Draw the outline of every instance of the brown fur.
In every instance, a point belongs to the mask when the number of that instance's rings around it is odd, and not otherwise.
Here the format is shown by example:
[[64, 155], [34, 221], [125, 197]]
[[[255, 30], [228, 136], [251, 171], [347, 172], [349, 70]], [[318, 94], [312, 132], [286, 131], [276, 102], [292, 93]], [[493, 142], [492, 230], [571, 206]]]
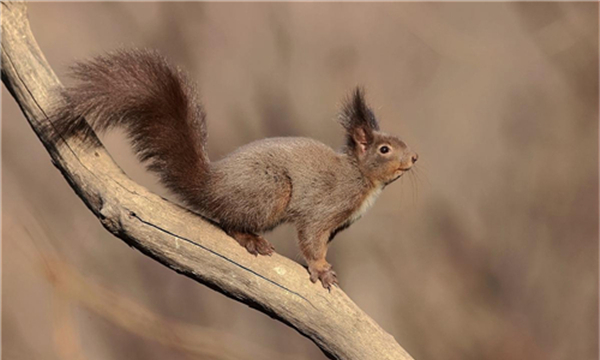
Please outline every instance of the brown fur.
[[[79, 63], [74, 67], [74, 75], [81, 83], [65, 91], [66, 105], [54, 112], [53, 123], [58, 130], [57, 139], [80, 134], [85, 118], [95, 130], [105, 130], [117, 125], [125, 128], [140, 159], [145, 162], [150, 170], [159, 174], [163, 183], [193, 209], [219, 222], [225, 230], [252, 253], [272, 254], [272, 246], [258, 234], [269, 230], [286, 221], [297, 227], [300, 248], [308, 264], [312, 282], [320, 279], [326, 289], [337, 283], [337, 277], [325, 259], [328, 244], [338, 232], [348, 227], [362, 215], [384, 187], [399, 177], [413, 165], [418, 157], [399, 138], [382, 133], [373, 112], [366, 104], [362, 91], [358, 88], [345, 103], [340, 116], [340, 122], [346, 131], [346, 145], [340, 153], [325, 145], [309, 138], [268, 138], [242, 146], [220, 161], [210, 162], [204, 148], [207, 136], [204, 112], [196, 100], [195, 91], [182, 72], [168, 64], [166, 60], [155, 52], [144, 50], [128, 50], [97, 57], [91, 61]], [[389, 149], [382, 153], [383, 145]]]

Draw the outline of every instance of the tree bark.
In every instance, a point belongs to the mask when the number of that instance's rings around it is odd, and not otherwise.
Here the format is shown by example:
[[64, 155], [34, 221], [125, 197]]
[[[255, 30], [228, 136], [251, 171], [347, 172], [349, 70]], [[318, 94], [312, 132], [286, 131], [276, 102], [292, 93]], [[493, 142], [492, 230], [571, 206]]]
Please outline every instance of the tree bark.
[[62, 86], [41, 52], [32, 34], [28, 23], [25, 4], [20, 2], [2, 2], [2, 80], [19, 105], [34, 131], [45, 146], [53, 162], [77, 194], [108, 231], [156, 261], [217, 291], [252, 307], [292, 327], [315, 343], [331, 359], [373, 360], [388, 359], [413, 359], [391, 336], [353, 303], [340, 288], [335, 288], [329, 293], [318, 284], [311, 283], [306, 269], [285, 257], [275, 254], [271, 257], [254, 257], [211, 222], [156, 195], [129, 179], [115, 163], [103, 147], [87, 147], [75, 138], [56, 144], [51, 140], [52, 124], [47, 118], [53, 103], [60, 100], [56, 95]]

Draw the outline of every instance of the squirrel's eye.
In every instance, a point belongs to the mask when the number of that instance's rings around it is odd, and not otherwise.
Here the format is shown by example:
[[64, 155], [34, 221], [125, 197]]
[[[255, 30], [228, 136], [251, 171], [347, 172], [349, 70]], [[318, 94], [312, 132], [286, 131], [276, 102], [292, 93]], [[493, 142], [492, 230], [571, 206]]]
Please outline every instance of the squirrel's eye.
[[382, 154], [385, 154], [389, 152], [390, 150], [390, 148], [389, 147], [384, 145], [385, 146], [380, 147], [379, 150]]

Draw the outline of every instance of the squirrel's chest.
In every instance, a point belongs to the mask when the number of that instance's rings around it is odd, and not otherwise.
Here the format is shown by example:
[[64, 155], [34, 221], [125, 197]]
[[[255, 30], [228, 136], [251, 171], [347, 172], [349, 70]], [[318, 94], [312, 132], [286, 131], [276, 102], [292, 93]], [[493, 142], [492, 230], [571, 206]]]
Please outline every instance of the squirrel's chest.
[[359, 219], [374, 203], [382, 191], [382, 187], [376, 187], [368, 192], [355, 210], [351, 213], [346, 222], [348, 225]]

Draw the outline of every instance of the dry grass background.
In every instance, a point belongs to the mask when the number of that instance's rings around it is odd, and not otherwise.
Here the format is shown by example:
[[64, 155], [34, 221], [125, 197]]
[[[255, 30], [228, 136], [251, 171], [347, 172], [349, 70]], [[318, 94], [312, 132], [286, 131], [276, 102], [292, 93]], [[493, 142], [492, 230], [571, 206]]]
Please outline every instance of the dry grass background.
[[[342, 144], [341, 129], [334, 121], [339, 100], [356, 84], [363, 84], [385, 131], [401, 135], [421, 156], [416, 173], [389, 187], [368, 214], [334, 241], [330, 255], [345, 291], [417, 359], [598, 360], [598, 3], [383, 3], [377, 4], [343, 3], [36, 3], [30, 4], [30, 21], [40, 46], [62, 80], [70, 62], [122, 46], [155, 47], [187, 70], [200, 86], [209, 121], [209, 154], [214, 160], [244, 143], [267, 136], [290, 135], [311, 136], [336, 147]], [[104, 231], [55, 170], [12, 99], [2, 88], [2, 326], [3, 358], [13, 359], [324, 359], [316, 347], [284, 325], [211, 291], [151, 261]], [[108, 149], [131, 177], [160, 194], [170, 196], [137, 162], [120, 134], [103, 137]], [[293, 230], [285, 226], [268, 235], [280, 253], [298, 259]]]

